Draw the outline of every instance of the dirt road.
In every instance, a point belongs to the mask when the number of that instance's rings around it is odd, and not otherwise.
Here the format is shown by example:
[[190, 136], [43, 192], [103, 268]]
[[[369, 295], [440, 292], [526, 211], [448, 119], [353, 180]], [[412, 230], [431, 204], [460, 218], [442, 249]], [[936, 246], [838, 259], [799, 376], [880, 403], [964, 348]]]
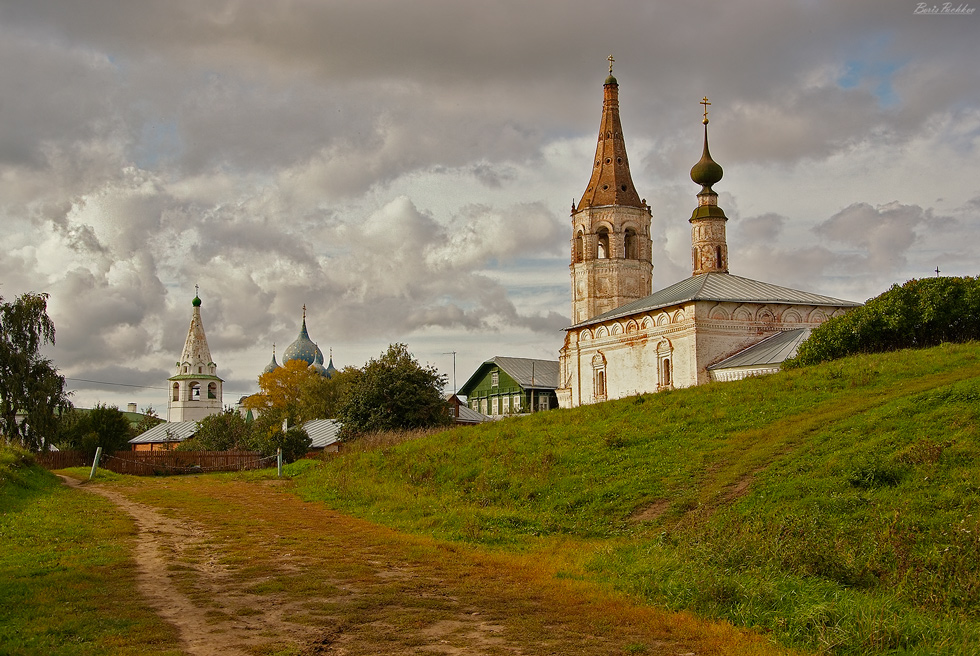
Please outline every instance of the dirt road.
[[183, 650], [190, 655], [319, 654], [343, 655], [376, 654], [515, 655], [562, 654], [768, 654], [779, 653], [763, 641], [728, 627], [634, 605], [569, 576], [556, 576], [544, 558], [492, 555], [424, 538], [408, 536], [301, 501], [275, 481], [245, 483], [204, 477], [143, 479], [127, 484], [97, 482], [80, 487], [108, 498], [132, 517], [139, 531], [133, 555], [139, 565], [139, 588], [147, 603], [181, 632]]

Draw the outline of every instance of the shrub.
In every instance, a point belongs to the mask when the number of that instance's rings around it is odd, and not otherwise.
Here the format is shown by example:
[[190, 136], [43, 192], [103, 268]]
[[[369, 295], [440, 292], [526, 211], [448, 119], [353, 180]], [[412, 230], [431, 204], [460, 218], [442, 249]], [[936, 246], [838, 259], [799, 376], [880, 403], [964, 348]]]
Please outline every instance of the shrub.
[[902, 285], [893, 285], [891, 289], [845, 315], [831, 319], [816, 329], [800, 347], [796, 358], [786, 361], [785, 367], [805, 366], [840, 358], [853, 354], [883, 352], [908, 348], [922, 348], [950, 342], [962, 342], [980, 339], [980, 277], [938, 277], [911, 280]]

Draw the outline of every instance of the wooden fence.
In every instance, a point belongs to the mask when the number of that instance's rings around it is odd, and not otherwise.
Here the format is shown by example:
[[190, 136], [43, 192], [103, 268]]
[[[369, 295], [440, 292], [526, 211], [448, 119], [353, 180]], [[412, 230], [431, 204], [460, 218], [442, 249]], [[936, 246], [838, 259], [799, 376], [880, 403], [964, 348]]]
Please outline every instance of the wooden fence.
[[[144, 476], [249, 470], [275, 465], [275, 457], [263, 459], [259, 453], [246, 451], [119, 451], [111, 454], [103, 454], [99, 467], [118, 473]], [[92, 458], [76, 451], [65, 451], [37, 456], [38, 462], [50, 470], [74, 466], [90, 466]]]
[[34, 457], [38, 463], [45, 468], [51, 470], [73, 467], [90, 466], [93, 458], [79, 451], [52, 451], [50, 452], [34, 454]]

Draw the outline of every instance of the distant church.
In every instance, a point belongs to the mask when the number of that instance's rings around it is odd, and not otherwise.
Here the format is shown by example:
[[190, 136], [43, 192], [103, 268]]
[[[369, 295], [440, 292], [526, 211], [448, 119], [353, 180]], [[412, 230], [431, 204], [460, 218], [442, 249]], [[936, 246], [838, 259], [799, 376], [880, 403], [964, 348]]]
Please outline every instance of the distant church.
[[[283, 354], [283, 366], [292, 361], [302, 361], [311, 369], [326, 378], [332, 378], [337, 371], [333, 363], [332, 352], [328, 362], [325, 366], [324, 354], [316, 343], [312, 341], [309, 335], [306, 322], [306, 308], [304, 304], [302, 322], [298, 337], [285, 350]], [[276, 361], [275, 346], [273, 343], [272, 361], [263, 369], [262, 374], [271, 373], [282, 366]]]
[[572, 207], [571, 273], [573, 326], [569, 327], [560, 354], [558, 401], [561, 407], [572, 407], [644, 393], [698, 385], [713, 380], [728, 380], [775, 371], [814, 327], [861, 304], [730, 275], [726, 237], [726, 218], [711, 187], [722, 179], [723, 170], [710, 156], [707, 137], [707, 97], [704, 101], [704, 143], [702, 159], [691, 169], [691, 179], [702, 187], [690, 221], [692, 228], [692, 276], [652, 294], [651, 210], [633, 186], [619, 114], [618, 85], [611, 66], [605, 83], [602, 115], [592, 176], [578, 205]]

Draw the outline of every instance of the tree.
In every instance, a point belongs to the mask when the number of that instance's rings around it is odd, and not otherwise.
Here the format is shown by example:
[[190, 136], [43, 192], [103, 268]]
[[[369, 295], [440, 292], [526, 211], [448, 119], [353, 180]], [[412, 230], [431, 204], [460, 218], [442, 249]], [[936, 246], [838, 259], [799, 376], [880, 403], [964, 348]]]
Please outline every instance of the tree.
[[240, 413], [230, 408], [219, 414], [207, 416], [197, 423], [197, 431], [193, 439], [184, 442], [188, 447], [197, 450], [223, 451], [228, 450], [252, 450], [254, 441], [251, 428]]
[[441, 393], [447, 379], [433, 366], [421, 366], [409, 352], [406, 344], [393, 344], [377, 359], [370, 360], [359, 372], [351, 374], [350, 386], [337, 416], [343, 424], [343, 434], [346, 439], [365, 432], [413, 429], [450, 424], [449, 406]]
[[260, 392], [245, 399], [243, 406], [258, 411], [260, 416], [275, 424], [281, 424], [284, 419], [291, 424], [298, 423], [308, 418], [302, 416], [301, 405], [301, 389], [314, 385], [321, 376], [301, 360], [292, 360], [273, 371], [259, 376]]
[[302, 458], [309, 450], [312, 440], [304, 429], [298, 425], [284, 430], [273, 431], [261, 446], [260, 451], [265, 455], [271, 455], [281, 448], [284, 462], [289, 463]]
[[141, 418], [133, 428], [134, 435], [138, 436], [157, 425], [164, 422], [164, 420], [158, 416], [152, 405], [141, 409], [140, 413], [143, 415]]
[[93, 454], [100, 445], [104, 452], [111, 453], [129, 448], [128, 441], [134, 435], [130, 423], [123, 412], [116, 407], [100, 404], [90, 410], [74, 410], [63, 418], [63, 425], [60, 434], [61, 445]]
[[9, 304], [0, 297], [0, 433], [10, 442], [17, 442], [34, 451], [45, 449], [54, 441], [57, 431], [58, 416], [71, 408], [64, 377], [60, 376], [52, 363], [38, 352], [43, 345], [55, 343], [55, 328], [46, 311], [47, 294], [25, 293]]
[[247, 409], [257, 410], [260, 417], [265, 417], [270, 425], [281, 425], [283, 420], [288, 420], [289, 425], [298, 424], [310, 420], [336, 417], [345, 392], [349, 385], [351, 376], [349, 367], [337, 373], [331, 378], [325, 378], [301, 360], [293, 360], [273, 371], [259, 376], [260, 393], [247, 397], [243, 404]]

